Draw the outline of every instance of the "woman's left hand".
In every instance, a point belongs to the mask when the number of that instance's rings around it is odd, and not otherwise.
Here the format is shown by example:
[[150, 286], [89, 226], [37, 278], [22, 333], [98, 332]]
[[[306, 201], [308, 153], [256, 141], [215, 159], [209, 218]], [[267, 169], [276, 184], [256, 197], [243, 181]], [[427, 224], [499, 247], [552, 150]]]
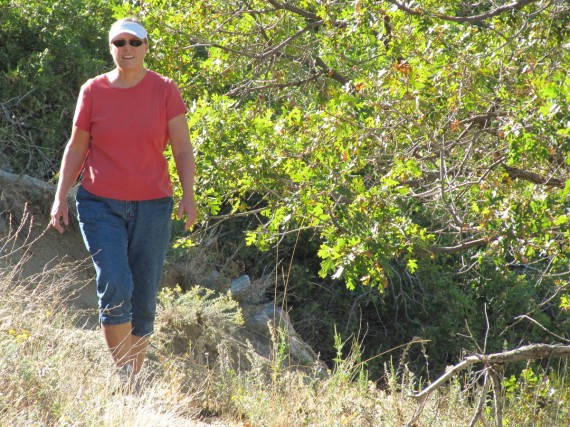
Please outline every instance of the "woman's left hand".
[[184, 195], [180, 201], [177, 214], [177, 218], [181, 220], [186, 216], [186, 221], [184, 226], [185, 230], [189, 230], [195, 223], [197, 219], [197, 209], [195, 201], [193, 196], [188, 196]]

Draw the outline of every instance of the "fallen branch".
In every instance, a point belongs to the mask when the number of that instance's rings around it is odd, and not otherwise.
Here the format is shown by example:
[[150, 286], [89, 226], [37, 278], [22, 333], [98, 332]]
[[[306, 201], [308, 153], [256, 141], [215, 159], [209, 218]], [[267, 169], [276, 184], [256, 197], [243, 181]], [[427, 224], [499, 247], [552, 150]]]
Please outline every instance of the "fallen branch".
[[412, 397], [422, 404], [425, 400], [433, 391], [446, 382], [454, 375], [472, 365], [478, 363], [482, 363], [487, 367], [498, 365], [502, 365], [515, 362], [553, 357], [559, 357], [561, 358], [570, 357], [570, 345], [564, 345], [534, 344], [521, 347], [517, 349], [499, 353], [495, 353], [487, 355], [477, 354], [467, 357], [459, 363], [451, 367], [433, 383], [422, 391]]
[[[35, 218], [45, 218], [49, 216], [56, 189], [56, 185], [50, 183], [24, 174], [14, 174], [0, 169], [0, 221], [3, 215], [18, 224], [26, 215], [26, 208]], [[68, 203], [73, 206], [76, 189], [74, 187], [68, 196]], [[71, 218], [75, 218], [75, 210], [70, 210], [70, 214]]]
[[484, 363], [484, 380], [482, 394], [475, 414], [469, 426], [475, 426], [480, 417], [487, 398], [486, 397], [490, 386], [489, 377], [493, 386], [494, 392], [495, 419], [499, 427], [503, 425], [503, 403], [502, 396], [503, 392], [502, 377], [505, 365], [509, 363], [555, 357], [563, 358], [570, 357], [570, 345], [533, 344], [521, 347], [517, 349], [500, 353], [494, 353], [489, 355], [477, 354], [464, 358], [461, 362], [451, 367], [433, 383], [422, 391], [412, 396], [417, 402], [418, 406], [412, 418], [405, 426], [410, 427], [415, 425], [423, 410], [429, 395], [453, 376], [475, 363]]
[[55, 186], [44, 181], [23, 174], [19, 175], [0, 170], [0, 212], [12, 212], [17, 214], [17, 217], [21, 216], [25, 203], [29, 203], [32, 210], [41, 213], [49, 212], [55, 191]]
[[51, 198], [55, 192], [55, 186], [39, 179], [23, 174], [14, 174], [0, 169], [0, 187], [4, 190], [12, 186], [14, 189], [28, 193], [33, 192], [47, 192]]

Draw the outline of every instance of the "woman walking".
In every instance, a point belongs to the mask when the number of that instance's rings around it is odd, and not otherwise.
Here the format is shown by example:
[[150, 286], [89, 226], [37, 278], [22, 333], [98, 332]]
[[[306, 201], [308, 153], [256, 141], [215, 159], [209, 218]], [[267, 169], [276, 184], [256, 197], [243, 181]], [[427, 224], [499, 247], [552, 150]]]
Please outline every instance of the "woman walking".
[[167, 161], [163, 153], [170, 142], [183, 193], [177, 213], [179, 219], [186, 217], [185, 227], [190, 228], [196, 219], [197, 213], [194, 197], [194, 157], [185, 114], [185, 104], [175, 83], [171, 80], [145, 68], [144, 59], [149, 49], [147, 31], [137, 19], [127, 18], [114, 23], [109, 32], [109, 48], [115, 64], [114, 70], [88, 80], [81, 88], [73, 121], [72, 133], [63, 155], [59, 181], [51, 214], [51, 223], [61, 234], [68, 223], [67, 195], [81, 173], [82, 179], [76, 198], [78, 217], [85, 244], [91, 255], [96, 271], [99, 317], [104, 337], [120, 374], [126, 378], [138, 373], [143, 365], [155, 319], [156, 301], [163, 265], [169, 241], [173, 201]]

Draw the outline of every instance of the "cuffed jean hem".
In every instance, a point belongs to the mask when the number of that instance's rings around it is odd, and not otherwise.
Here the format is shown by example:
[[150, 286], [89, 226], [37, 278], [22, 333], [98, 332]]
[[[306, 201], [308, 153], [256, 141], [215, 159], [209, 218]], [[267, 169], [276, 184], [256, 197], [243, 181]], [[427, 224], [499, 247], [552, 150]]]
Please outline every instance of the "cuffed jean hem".
[[[133, 323], [131, 319], [127, 319], [107, 320], [109, 319], [105, 320], [100, 320], [100, 324], [104, 326], [117, 326], [129, 323]], [[101, 319], [101, 315], [100, 318]]]
[[[108, 321], [110, 320], [100, 321], [101, 326], [119, 326], [127, 323], [131, 323], [132, 325], [132, 321], [133, 320], [129, 319], [125, 321], [121, 320]], [[146, 337], [150, 336], [154, 334], [154, 329], [149, 332], [141, 333], [140, 331], [136, 332], [133, 328], [131, 331], [131, 335], [143, 338], [141, 337]]]

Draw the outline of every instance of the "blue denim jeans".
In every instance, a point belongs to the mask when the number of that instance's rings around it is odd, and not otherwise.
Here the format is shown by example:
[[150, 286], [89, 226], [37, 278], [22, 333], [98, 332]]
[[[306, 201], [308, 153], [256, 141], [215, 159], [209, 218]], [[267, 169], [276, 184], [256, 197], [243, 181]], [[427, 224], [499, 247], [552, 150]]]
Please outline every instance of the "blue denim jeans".
[[77, 191], [76, 203], [80, 226], [85, 244], [92, 258], [96, 270], [97, 292], [99, 300], [99, 320], [104, 325], [116, 325], [132, 322], [132, 335], [145, 336], [153, 332], [157, 298], [163, 266], [169, 242], [173, 201], [171, 197], [144, 201], [123, 201], [96, 196], [81, 187]]

